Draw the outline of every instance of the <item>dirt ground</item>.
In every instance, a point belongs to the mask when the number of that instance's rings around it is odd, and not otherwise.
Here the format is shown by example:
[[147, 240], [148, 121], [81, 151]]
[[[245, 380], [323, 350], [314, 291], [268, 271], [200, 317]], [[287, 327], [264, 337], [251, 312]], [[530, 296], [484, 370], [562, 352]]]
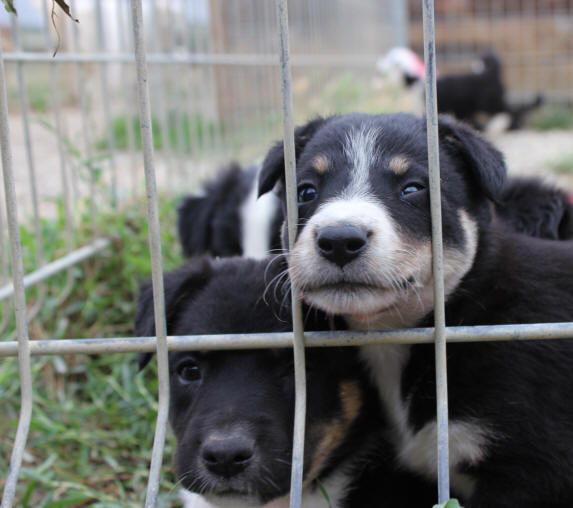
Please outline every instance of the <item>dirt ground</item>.
[[504, 153], [510, 175], [540, 176], [548, 180], [573, 190], [573, 173], [567, 174], [557, 174], [552, 171], [551, 164], [565, 156], [573, 156], [573, 131], [562, 131], [558, 130], [545, 132], [522, 130], [503, 133], [491, 141]]

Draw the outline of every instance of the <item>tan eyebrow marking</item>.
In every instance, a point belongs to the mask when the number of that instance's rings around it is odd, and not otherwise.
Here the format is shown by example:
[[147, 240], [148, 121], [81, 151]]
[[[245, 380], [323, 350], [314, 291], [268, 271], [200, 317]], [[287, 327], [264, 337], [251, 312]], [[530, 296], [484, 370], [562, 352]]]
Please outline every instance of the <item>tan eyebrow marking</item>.
[[314, 157], [311, 162], [312, 167], [320, 174], [324, 174], [327, 170], [329, 166], [329, 162], [328, 158], [324, 155], [321, 154]]
[[410, 161], [404, 156], [399, 155], [392, 158], [389, 163], [389, 168], [397, 175], [401, 175], [405, 173], [409, 169], [410, 165]]

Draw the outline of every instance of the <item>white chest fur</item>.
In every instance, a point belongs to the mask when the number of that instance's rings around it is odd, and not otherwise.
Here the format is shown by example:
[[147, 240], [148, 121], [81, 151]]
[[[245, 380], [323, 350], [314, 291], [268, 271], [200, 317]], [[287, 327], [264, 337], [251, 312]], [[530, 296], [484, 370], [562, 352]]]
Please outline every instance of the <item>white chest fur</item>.
[[[410, 345], [373, 345], [361, 347], [361, 355], [371, 372], [390, 423], [398, 460], [404, 466], [431, 479], [437, 479], [437, 425], [435, 420], [430, 421], [416, 432], [409, 424], [409, 402], [403, 399], [401, 381], [403, 371], [410, 357]], [[450, 420], [449, 427], [450, 471], [452, 487], [462, 495], [469, 496], [474, 489], [474, 482], [471, 477], [459, 471], [460, 464], [476, 464], [483, 459], [486, 448], [491, 435], [486, 426], [475, 420]]]
[[[303, 495], [302, 508], [339, 508], [344, 499], [348, 486], [349, 480], [348, 476], [342, 471], [331, 475], [323, 483], [323, 487], [327, 494], [330, 501], [330, 506], [322, 491], [318, 488], [308, 489]], [[289, 508], [289, 497], [287, 496], [277, 499], [264, 505], [260, 505], [255, 501], [244, 498], [225, 498], [209, 499], [183, 489], [181, 492], [181, 498], [183, 502], [183, 508], [253, 508], [257, 506], [260, 508]]]

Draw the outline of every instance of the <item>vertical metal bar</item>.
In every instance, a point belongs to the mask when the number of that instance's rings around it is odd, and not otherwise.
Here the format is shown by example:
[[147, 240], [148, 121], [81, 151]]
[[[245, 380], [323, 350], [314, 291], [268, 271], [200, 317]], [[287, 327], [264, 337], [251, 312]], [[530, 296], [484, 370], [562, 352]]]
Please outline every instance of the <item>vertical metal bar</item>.
[[10, 238], [13, 281], [15, 290], [14, 301], [18, 342], [19, 369], [21, 386], [21, 404], [20, 415], [8, 473], [2, 496], [1, 508], [10, 508], [13, 504], [20, 468], [29, 430], [32, 412], [32, 382], [29, 341], [27, 324], [26, 299], [23, 281], [23, 270], [20, 238], [17, 211], [17, 201], [13, 171], [11, 146], [8, 119], [8, 111], [5, 76], [2, 49], [0, 40], [0, 143], [9, 232]]
[[[57, 85], [57, 64], [54, 62], [50, 64], [50, 85], [52, 97], [52, 103], [54, 111], [55, 131], [57, 137], [57, 141], [60, 164], [60, 172], [62, 187], [62, 198], [64, 211], [65, 225], [65, 239], [67, 252], [71, 252], [74, 247], [74, 229], [71, 209], [70, 204], [70, 195], [63, 138], [64, 138], [62, 123], [60, 96], [60, 89]], [[58, 297], [59, 302], [64, 301], [72, 291], [74, 283], [74, 275], [71, 268], [67, 273], [66, 285]], [[44, 35], [46, 47], [51, 46], [51, 40], [49, 24], [50, 17], [47, 3], [43, 1], [44, 13]]]
[[[185, 133], [184, 144], [187, 159], [194, 162], [195, 157], [199, 156], [201, 151], [203, 156], [206, 154], [205, 145], [205, 136], [201, 144], [198, 136], [196, 140], [194, 136], [196, 130], [196, 116], [200, 115], [203, 110], [202, 100], [196, 96], [195, 89], [195, 82], [198, 81], [204, 84], [204, 89], [210, 93], [214, 88], [210, 81], [208, 84], [205, 80], [206, 73], [201, 66], [188, 65], [183, 73], [185, 77], [186, 88], [186, 93], [184, 98], [185, 110], [188, 117], [188, 129]], [[196, 25], [193, 21], [196, 16], [193, 1], [189, 1], [181, 0], [185, 3], [182, 7], [186, 21], [189, 25], [186, 29], [187, 38], [185, 39], [186, 53], [201, 52], [201, 50], [198, 31]], [[199, 173], [199, 164], [192, 163], [194, 170], [193, 180], [196, 180]], [[202, 79], [195, 80], [196, 74], [200, 74]], [[188, 183], [183, 176], [183, 181], [187, 187]], [[213, 65], [207, 65], [206, 68], [211, 69]], [[189, 190], [186, 186], [184, 190]]]
[[[23, 62], [18, 62], [16, 66], [22, 119], [26, 152], [30, 188], [32, 201], [33, 221], [35, 244], [35, 260], [37, 269], [45, 265], [42, 232], [40, 221], [36, 172], [31, 140], [29, 116], [28, 117], [29, 107], [27, 89], [23, 69]], [[28, 312], [28, 319], [31, 321], [40, 310], [44, 302], [47, 292], [46, 286], [42, 283], [38, 289], [38, 296], [33, 308]], [[21, 51], [20, 30], [16, 16], [14, 14], [11, 20], [14, 45], [17, 51]]]
[[409, 35], [408, 31], [409, 25], [408, 18], [409, 20], [409, 3], [403, 0], [392, 0], [392, 40], [393, 46], [402, 46], [406, 47], [409, 46]]
[[[173, 156], [171, 148], [169, 110], [169, 104], [167, 99], [169, 83], [165, 78], [163, 66], [155, 65], [151, 67], [152, 83], [152, 87], [155, 91], [153, 96], [158, 114], [158, 120], [160, 124], [162, 145], [161, 143], [162, 158], [164, 165], [164, 170], [166, 186], [170, 190], [174, 190], [174, 173], [172, 169]], [[157, 0], [151, 0], [152, 17], [159, 27], [151, 31], [152, 51], [157, 54], [163, 53], [163, 49], [159, 36], [163, 18], [157, 6]]]
[[[225, 151], [227, 147], [223, 139], [222, 122], [220, 118], [220, 110], [218, 102], [217, 75], [217, 71], [214, 64], [206, 66], [207, 72], [202, 74], [207, 79], [208, 85], [210, 103], [212, 104], [212, 117], [214, 124], [214, 128], [210, 140], [210, 148], [212, 153], [222, 157], [226, 155]], [[211, 21], [210, 37], [200, 36], [194, 38], [195, 46], [196, 50], [204, 52], [206, 54], [211, 55], [216, 52], [216, 46], [214, 43], [212, 30], [213, 26]], [[213, 2], [209, 3], [210, 10], [209, 14], [210, 18], [213, 16], [212, 8]], [[192, 4], [197, 2], [192, 0]]]
[[[135, 133], [133, 121], [133, 107], [132, 96], [135, 83], [131, 79], [132, 73], [131, 64], [125, 63], [121, 64], [121, 74], [126, 81], [126, 85], [122, 87], [126, 119], [127, 143], [130, 158], [131, 180], [131, 194], [133, 199], [137, 194], [137, 163], [135, 149]], [[116, 4], [116, 9], [119, 45], [121, 53], [127, 53], [129, 46], [125, 32], [126, 27], [124, 13], [124, 9], [126, 5], [119, 0]]]
[[[295, 157], [293, 107], [291, 82], [287, 0], [277, 0], [276, 5], [279, 25], [281, 80], [285, 172], [287, 199], [287, 219], [289, 246], [289, 251], [293, 248], [296, 237], [298, 218], [296, 199], [296, 161]], [[306, 386], [305, 353], [302, 314], [301, 304], [298, 297], [298, 292], [293, 288], [292, 292], [293, 334], [293, 344], [295, 379], [295, 408], [290, 498], [290, 508], [300, 508], [302, 501], [303, 466], [306, 410]]]
[[[180, 193], [182, 189], [181, 185], [184, 180], [184, 156], [183, 143], [184, 115], [181, 107], [184, 102], [184, 94], [181, 79], [185, 74], [185, 69], [182, 65], [174, 64], [169, 65], [165, 74], [167, 75], [167, 81], [172, 90], [167, 96], [167, 103], [168, 111], [171, 111], [173, 116], [173, 126], [175, 138], [175, 146], [173, 152], [173, 158], [178, 179], [175, 183], [175, 187]], [[173, 27], [167, 36], [167, 46], [170, 56], [173, 56], [176, 48], [177, 25], [174, 21], [174, 11], [177, 7], [174, 5], [165, 5], [167, 20], [167, 25]]]
[[[0, 209], [0, 281], [2, 285], [8, 284], [9, 278], [8, 259], [5, 240], [7, 236], [5, 233], [4, 224], [4, 217], [2, 209]], [[11, 320], [11, 309], [10, 300], [8, 299], [2, 302], [2, 319], [0, 322], [0, 336], [4, 333]]]
[[[110, 107], [110, 97], [108, 73], [108, 64], [103, 61], [100, 65], [100, 71], [104, 119], [108, 135], [107, 142], [108, 146], [111, 176], [111, 203], [113, 207], [117, 206], [118, 197], [117, 178], [117, 173], [115, 157], [115, 142]], [[105, 35], [103, 27], [103, 20], [101, 0], [96, 0], [96, 22], [98, 50], [103, 54], [106, 50]]]
[[[86, 90], [85, 64], [77, 62], [76, 67], [76, 79], [80, 101], [80, 107], [82, 131], [84, 146], [85, 157], [88, 162], [88, 188], [89, 200], [90, 222], [93, 236], [96, 236], [97, 226], [97, 218], [96, 189], [95, 175], [91, 165], [93, 152], [91, 144], [91, 139], [89, 121], [89, 113], [88, 100]], [[72, 23], [73, 49], [74, 53], [80, 53], [79, 30], [77, 23]], [[79, 0], [74, 0], [72, 7], [76, 6]]]
[[436, 374], [437, 420], [438, 489], [439, 504], [445, 502], [449, 499], [449, 458], [448, 425], [447, 373], [446, 354], [446, 336], [444, 294], [442, 228], [440, 183], [438, 121], [436, 87], [434, 4], [433, 0], [423, 0], [424, 56], [426, 67], [426, 111], [428, 156], [430, 183], [430, 197], [432, 232], [432, 262], [434, 282], [434, 311]]
[[159, 390], [158, 412], [150, 468], [145, 507], [151, 508], [156, 506], [159, 487], [159, 482], [167, 424], [169, 401], [169, 378], [163, 282], [159, 216], [157, 198], [157, 188], [154, 170], [153, 138], [143, 29], [142, 0], [131, 0], [131, 4], [138, 91], [138, 99], [146, 184], [148, 221], [149, 225], [149, 240], [152, 268], [152, 281], [156, 329]]

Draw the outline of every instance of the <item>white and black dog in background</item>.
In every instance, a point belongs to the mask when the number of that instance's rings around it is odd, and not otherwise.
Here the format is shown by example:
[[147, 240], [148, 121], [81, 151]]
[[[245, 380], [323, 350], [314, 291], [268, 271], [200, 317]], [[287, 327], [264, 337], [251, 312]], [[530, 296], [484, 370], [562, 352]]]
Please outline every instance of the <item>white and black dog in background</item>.
[[221, 171], [217, 178], [205, 184], [202, 195], [184, 197], [178, 208], [178, 232], [184, 255], [190, 257], [209, 253], [213, 257], [240, 255], [257, 259], [261, 259], [280, 248], [280, 226], [283, 220], [278, 198], [272, 192], [258, 199], [257, 192], [257, 172], [259, 168], [255, 166], [244, 170], [237, 163], [232, 163]]
[[[384, 115], [350, 114], [315, 120], [295, 130], [297, 166], [299, 227], [296, 242], [288, 257], [290, 281], [299, 291], [306, 304], [343, 319], [350, 329], [388, 329], [433, 325], [433, 288], [426, 134], [426, 121], [406, 114]], [[452, 489], [466, 508], [563, 508], [573, 506], [573, 398], [573, 340], [450, 344], [448, 350], [450, 429], [450, 458]], [[493, 203], [499, 200], [507, 174], [502, 155], [472, 130], [443, 117], [439, 123], [446, 310], [447, 325], [477, 325], [573, 321], [573, 242], [541, 239], [514, 232], [498, 217]], [[361, 347], [361, 355], [374, 377], [385, 413], [391, 424], [394, 448], [400, 467], [434, 481], [436, 475], [435, 365], [432, 345], [380, 345]], [[282, 141], [270, 150], [262, 166], [259, 190], [263, 194], [282, 182], [284, 158]]]
[[[174, 463], [179, 482], [187, 491], [184, 497], [186, 508], [251, 508], [263, 505], [267, 508], [288, 508], [294, 405], [293, 355], [290, 349], [169, 352], [171, 406], [169, 419], [177, 441]], [[386, 437], [387, 430], [375, 388], [371, 384], [354, 348], [314, 348], [306, 352], [308, 388], [303, 507], [311, 508], [378, 508], [382, 498], [391, 506], [400, 499], [410, 506], [431, 507], [436, 499], [435, 485], [399, 468]], [[237, 258], [216, 260], [200, 259], [165, 275], [167, 332], [171, 334], [251, 333], [292, 330], [284, 257], [259, 261]], [[155, 327], [151, 286], [146, 284], [141, 292], [136, 315], [136, 333], [141, 336], [154, 335]], [[306, 330], [329, 329], [331, 324], [322, 312], [312, 312], [306, 314]], [[140, 354], [141, 368], [150, 360], [151, 354]], [[386, 496], [390, 486], [396, 489], [396, 498]]]
[[[480, 130], [513, 130], [522, 128], [528, 114], [542, 105], [544, 101], [543, 95], [538, 95], [529, 102], [517, 105], [510, 104], [507, 99], [506, 88], [503, 81], [502, 63], [498, 55], [492, 51], [487, 51], [474, 64], [471, 72], [456, 74], [439, 74], [436, 82], [438, 112], [446, 114], [450, 114]], [[377, 68], [382, 74], [393, 76], [398, 73], [402, 76], [403, 84], [406, 89], [414, 88], [421, 98], [424, 94], [425, 69], [423, 61], [409, 48], [397, 47], [392, 49], [377, 62]], [[424, 100], [419, 100], [421, 108]]]

